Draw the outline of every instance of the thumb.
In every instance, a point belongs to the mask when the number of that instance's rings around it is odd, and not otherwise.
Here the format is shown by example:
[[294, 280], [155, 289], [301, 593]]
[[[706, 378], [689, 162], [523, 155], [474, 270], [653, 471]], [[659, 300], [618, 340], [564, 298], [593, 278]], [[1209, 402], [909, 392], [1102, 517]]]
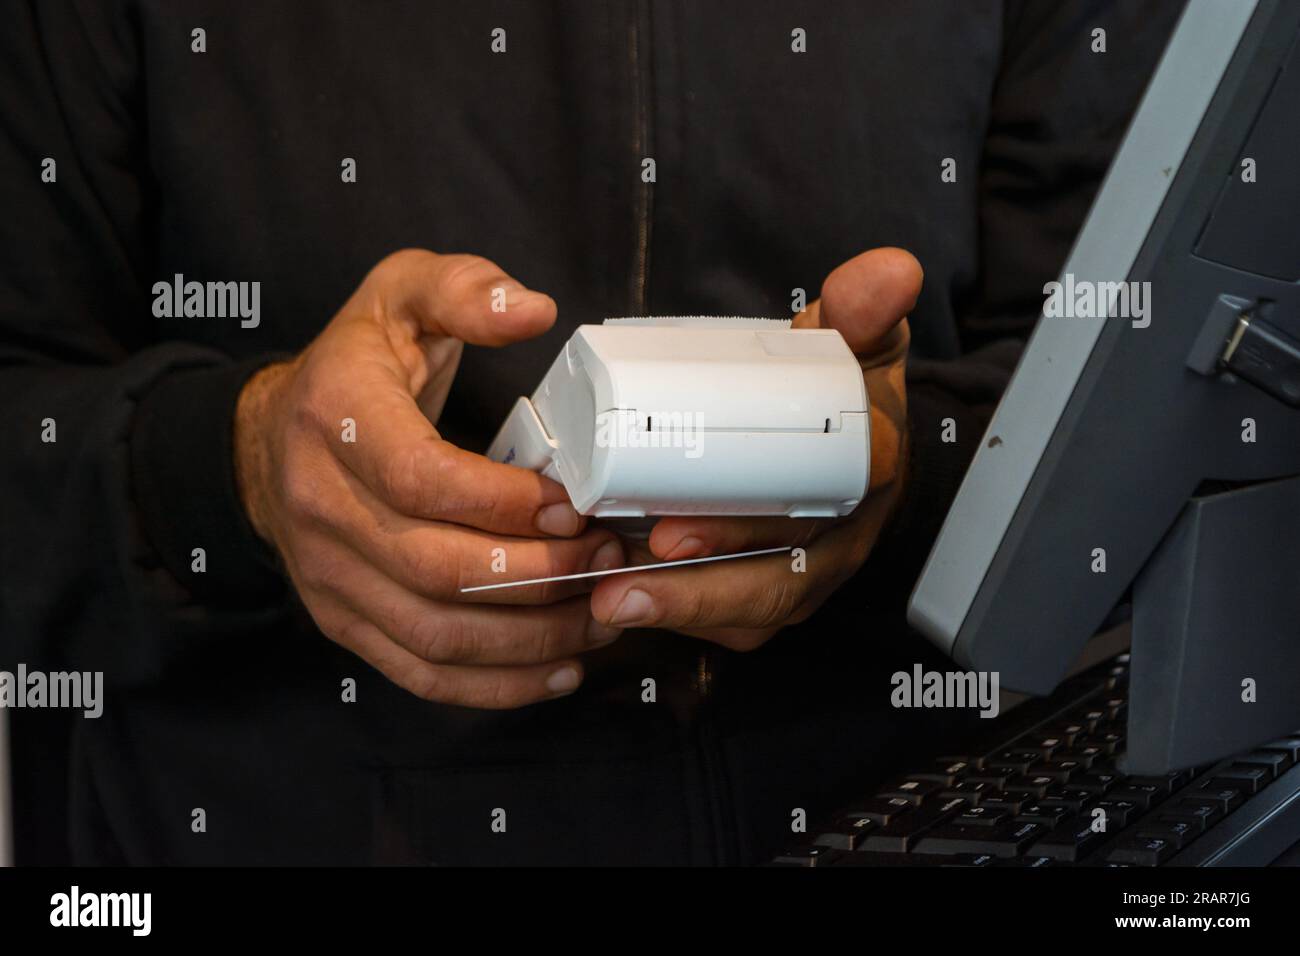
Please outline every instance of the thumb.
[[819, 326], [838, 330], [852, 351], [860, 356], [887, 348], [894, 331], [914, 307], [922, 287], [923, 271], [919, 262], [911, 253], [899, 248], [885, 247], [867, 251], [845, 262], [832, 271], [823, 284], [819, 312]]
[[420, 335], [445, 336], [475, 345], [499, 346], [541, 335], [553, 325], [557, 314], [556, 302], [543, 293], [528, 289], [489, 260], [478, 256], [459, 254], [442, 255], [423, 250], [405, 250], [389, 256], [375, 269], [374, 278], [380, 285], [382, 298], [391, 317], [412, 323]]

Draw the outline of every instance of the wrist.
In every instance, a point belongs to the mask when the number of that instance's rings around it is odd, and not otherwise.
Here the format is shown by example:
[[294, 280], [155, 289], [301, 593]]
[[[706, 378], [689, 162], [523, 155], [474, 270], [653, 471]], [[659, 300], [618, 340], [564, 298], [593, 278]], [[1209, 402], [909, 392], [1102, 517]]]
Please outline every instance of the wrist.
[[265, 366], [248, 379], [238, 396], [235, 413], [233, 443], [236, 482], [239, 499], [251, 526], [264, 543], [274, 544], [271, 516], [272, 512], [270, 491], [274, 457], [270, 440], [270, 423], [277, 419], [274, 413], [278, 398], [291, 367], [287, 361]]

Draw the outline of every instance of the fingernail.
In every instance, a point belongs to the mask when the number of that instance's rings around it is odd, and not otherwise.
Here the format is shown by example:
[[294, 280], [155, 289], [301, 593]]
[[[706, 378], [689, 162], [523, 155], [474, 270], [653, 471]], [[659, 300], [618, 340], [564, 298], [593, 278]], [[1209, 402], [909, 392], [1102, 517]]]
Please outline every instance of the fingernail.
[[589, 623], [587, 631], [588, 644], [592, 647], [599, 647], [613, 642], [622, 632], [620, 628], [607, 626], [593, 618]]
[[702, 540], [692, 536], [687, 536], [679, 541], [677, 545], [665, 556], [664, 560], [677, 560], [703, 555], [704, 547]]
[[655, 614], [655, 607], [650, 595], [640, 589], [632, 589], [626, 593], [614, 614], [611, 623], [617, 626], [624, 627], [651, 620]]
[[611, 540], [599, 548], [593, 556], [589, 571], [606, 571], [621, 566], [623, 562], [623, 550], [619, 540]]
[[546, 688], [554, 694], [563, 694], [570, 693], [576, 689], [580, 682], [580, 675], [574, 667], [565, 667], [554, 671], [547, 679]]
[[543, 508], [537, 513], [536, 526], [543, 534], [557, 536], [568, 536], [574, 534], [578, 529], [580, 520], [576, 511], [568, 503], [556, 503]]

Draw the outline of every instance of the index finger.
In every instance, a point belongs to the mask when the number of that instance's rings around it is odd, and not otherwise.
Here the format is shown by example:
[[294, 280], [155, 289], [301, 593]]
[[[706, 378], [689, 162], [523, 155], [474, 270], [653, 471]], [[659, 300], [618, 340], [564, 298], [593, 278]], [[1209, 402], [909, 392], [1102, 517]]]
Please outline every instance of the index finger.
[[[349, 394], [366, 396], [356, 407], [343, 408], [341, 395], [328, 400], [332, 408], [321, 416], [331, 450], [352, 474], [395, 511], [411, 517], [443, 521], [509, 536], [573, 536], [585, 526], [562, 485], [531, 471], [499, 463], [457, 447], [441, 437], [391, 370], [376, 367], [357, 369]], [[353, 420], [352, 435], [344, 436], [335, 425], [345, 417]]]

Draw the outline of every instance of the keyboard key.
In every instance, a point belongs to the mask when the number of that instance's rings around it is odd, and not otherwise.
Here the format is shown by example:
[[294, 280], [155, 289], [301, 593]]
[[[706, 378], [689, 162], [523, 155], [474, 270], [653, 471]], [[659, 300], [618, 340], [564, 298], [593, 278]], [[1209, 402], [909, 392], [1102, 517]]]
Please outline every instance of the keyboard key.
[[876, 796], [880, 799], [903, 799], [914, 805], [920, 805], [927, 796], [936, 795], [945, 788], [943, 784], [933, 781], [910, 779], [900, 779], [886, 785]]
[[973, 782], [984, 783], [1000, 791], [1005, 785], [1007, 781], [1019, 775], [1013, 768], [985, 768], [974, 771], [967, 775], [966, 780]]
[[1025, 803], [1032, 802], [1033, 798], [1024, 793], [998, 793], [992, 797], [982, 798], [979, 803], [979, 807], [986, 809], [1004, 812], [1010, 815], [1017, 814]]
[[1152, 788], [1152, 792], [1167, 796], [1173, 792], [1173, 779], [1167, 776], [1135, 776], [1127, 778], [1126, 786], [1135, 787]]
[[1173, 843], [1178, 850], [1183, 848], [1201, 833], [1200, 827], [1190, 821], [1172, 820], [1157, 820], [1150, 823], [1144, 821], [1139, 824], [1136, 830], [1136, 837], [1152, 837], [1166, 839]]
[[1272, 771], [1264, 766], [1234, 763], [1226, 767], [1215, 768], [1211, 773], [1211, 782], [1217, 781], [1221, 784], [1233, 786], [1249, 794], [1255, 794], [1272, 780]]
[[1057, 783], [1066, 783], [1081, 773], [1085, 768], [1076, 761], [1068, 760], [1050, 760], [1034, 766], [1034, 774], [1052, 777]]
[[1071, 782], [1071, 788], [1097, 795], [1104, 795], [1120, 783], [1123, 779], [1119, 774], [1099, 770], [1079, 776]]
[[1107, 799], [1098, 802], [1089, 811], [1089, 817], [1093, 817], [1093, 811], [1099, 808], [1105, 813], [1106, 831], [1112, 833], [1124, 828], [1139, 814], [1143, 811], [1142, 807], [1132, 801], [1111, 799]]
[[1149, 784], [1141, 784], [1135, 785], [1128, 781], [1111, 791], [1106, 795], [1115, 799], [1131, 801], [1137, 804], [1145, 810], [1150, 809], [1165, 799], [1167, 795], [1160, 786]]
[[958, 815], [959, 811], [968, 806], [963, 799], [955, 799], [940, 803], [933, 801], [898, 819], [888, 826], [872, 829], [861, 842], [859, 848], [870, 852], [909, 852], [926, 832]]
[[1065, 820], [1074, 817], [1074, 812], [1071, 808], [1060, 805], [1043, 805], [1035, 803], [1024, 806], [1014, 819], [1018, 822], [1035, 822], [1044, 824], [1050, 828], [1054, 828]]
[[1024, 774], [1028, 772], [1029, 768], [1042, 759], [1038, 751], [1018, 749], [1016, 750], [1004, 750], [990, 757], [986, 763], [986, 768], [1015, 770], [1016, 774]]
[[1076, 761], [1086, 768], [1090, 768], [1102, 758], [1106, 756], [1101, 749], [1095, 746], [1085, 746], [1077, 744], [1073, 748], [1056, 753], [1056, 759]]
[[1067, 748], [1074, 746], [1075, 741], [1088, 733], [1088, 727], [1072, 720], [1052, 725], [1045, 732], [1061, 738]]
[[962, 780], [944, 789], [939, 795], [940, 799], [953, 798], [959, 798], [967, 800], [971, 805], [978, 805], [983, 796], [1000, 792], [990, 784], [985, 782], [977, 782], [969, 780]]
[[1275, 779], [1289, 768], [1293, 762], [1287, 753], [1279, 751], [1260, 750], [1237, 758], [1238, 763], [1250, 765], [1258, 764], [1267, 768], [1271, 771], [1271, 778]]
[[1090, 733], [1094, 731], [1097, 724], [1102, 721], [1109, 719], [1109, 715], [1105, 710], [1094, 708], [1090, 708], [1074, 715], [1073, 720], [1084, 725]]
[[1113, 863], [1123, 863], [1140, 866], [1157, 866], [1165, 862], [1175, 854], [1176, 848], [1173, 842], [1161, 837], [1142, 837], [1134, 835], [1119, 842], [1106, 856], [1107, 861]]
[[1267, 751], [1277, 751], [1289, 754], [1291, 759], [1292, 764], [1300, 762], [1300, 737], [1289, 737], [1273, 741], [1265, 745], [1261, 749]]
[[991, 854], [974, 854], [964, 853], [955, 855], [949, 859], [944, 860], [941, 865], [947, 867], [974, 867], [981, 868], [996, 865], [1001, 859]]
[[1111, 696], [1102, 701], [1101, 708], [1107, 711], [1109, 720], [1114, 721], [1118, 721], [1122, 719], [1127, 707], [1127, 703], [1124, 697], [1120, 696]]
[[1076, 862], [1099, 847], [1108, 837], [1108, 833], [1093, 831], [1091, 819], [1084, 817], [1076, 817], [1070, 823], [1059, 826], [1036, 842], [1030, 850], [1031, 854], [1045, 856], [1068, 862]]
[[[1213, 803], [1224, 814], [1230, 813], [1245, 802], [1245, 796], [1241, 790], [1234, 786], [1225, 785], [1221, 783], [1216, 786], [1203, 786], [1192, 791], [1196, 795], [1186, 800], [1178, 801], [1177, 806], [1181, 807], [1187, 804], [1201, 801]], [[1207, 785], [1215, 781], [1206, 781]]]
[[1040, 775], [1027, 775], [1010, 779], [1004, 788], [1007, 793], [1026, 793], [1038, 799], [1044, 796], [1049, 788], [1057, 786], [1057, 782], [1050, 776]]
[[1063, 817], [1069, 817], [1079, 814], [1082, 809], [1082, 803], [1071, 800], [1065, 800], [1049, 795], [1033, 804], [1045, 811], [1050, 811], [1056, 809], [1063, 811]]
[[1217, 804], [1202, 800], [1189, 799], [1171, 805], [1155, 817], [1157, 821], [1165, 823], [1180, 822], [1190, 822], [1199, 832], [1203, 832], [1224, 816], [1223, 812]]
[[1194, 771], [1190, 769], [1182, 769], [1184, 770], [1172, 771], [1167, 775], [1170, 778], [1172, 790], [1176, 791], [1189, 784], [1194, 779]]
[[983, 767], [983, 757], [976, 755], [946, 755], [938, 757], [936, 762], [949, 764], [956, 763], [963, 763], [968, 764], [971, 768], [978, 769]]
[[1101, 733], [1097, 732], [1081, 739], [1077, 745], [1082, 747], [1095, 746], [1108, 755], [1114, 755], [1122, 749], [1125, 738], [1122, 733], [1114, 732]]
[[1076, 812], [1080, 812], [1090, 805], [1097, 799], [1098, 795], [1085, 789], [1071, 785], [1063, 787], [1050, 789], [1041, 802], [1046, 802], [1050, 799], [1058, 800], [1073, 807]]
[[1046, 828], [1037, 823], [1014, 823], [996, 827], [981, 827], [945, 826], [937, 828], [917, 844], [915, 852], [923, 854], [954, 854], [967, 853], [1011, 857], [1019, 855], [1046, 832]]
[[955, 825], [966, 826], [993, 827], [1004, 823], [1009, 820], [1011, 815], [1009, 811], [993, 809], [986, 806], [975, 806], [967, 809], [958, 815], [953, 821]]
[[910, 801], [900, 798], [878, 799], [868, 801], [860, 807], [846, 811], [845, 816], [852, 818], [866, 818], [882, 826], [888, 824], [900, 816], [913, 810], [913, 805]]
[[975, 769], [974, 765], [967, 761], [959, 760], [940, 760], [935, 762], [931, 770], [911, 775], [913, 779], [936, 781], [948, 787], [955, 786], [970, 770]]
[[877, 829], [878, 824], [868, 818], [841, 818], [813, 839], [814, 845], [849, 851], [858, 850], [867, 834]]
[[1050, 734], [1031, 738], [1018, 744], [1017, 749], [1034, 750], [1038, 752], [1041, 758], [1045, 760], [1050, 759], [1055, 751], [1066, 748], [1070, 745], [1061, 737]]

